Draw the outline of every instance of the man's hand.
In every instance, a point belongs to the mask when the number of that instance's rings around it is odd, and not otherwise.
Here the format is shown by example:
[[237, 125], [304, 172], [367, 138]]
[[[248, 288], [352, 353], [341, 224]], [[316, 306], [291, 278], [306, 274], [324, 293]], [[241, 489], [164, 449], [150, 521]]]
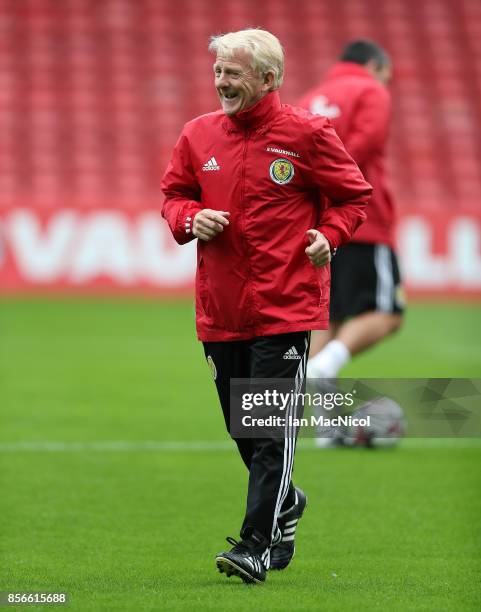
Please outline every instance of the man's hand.
[[305, 252], [311, 262], [316, 268], [321, 267], [327, 264], [331, 261], [331, 251], [329, 242], [322, 233], [314, 229], [309, 229], [307, 234], [310, 244], [305, 250]]
[[219, 211], [208, 209], [204, 209], [195, 214], [193, 225], [193, 234], [198, 238], [205, 241], [210, 241], [218, 234], [223, 231], [224, 227], [229, 225], [228, 217], [231, 213], [224, 211]]

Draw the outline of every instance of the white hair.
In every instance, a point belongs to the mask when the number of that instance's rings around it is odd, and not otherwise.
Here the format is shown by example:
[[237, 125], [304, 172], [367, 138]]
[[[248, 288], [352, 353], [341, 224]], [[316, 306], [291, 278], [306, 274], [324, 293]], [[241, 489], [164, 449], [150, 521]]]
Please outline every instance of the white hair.
[[273, 89], [277, 89], [282, 85], [284, 68], [284, 53], [280, 41], [272, 34], [266, 30], [258, 29], [247, 29], [235, 32], [231, 32], [223, 35], [215, 35], [210, 38], [209, 51], [230, 58], [236, 50], [244, 50], [252, 56], [252, 68], [258, 75], [263, 76], [271, 70], [274, 74], [274, 80]]

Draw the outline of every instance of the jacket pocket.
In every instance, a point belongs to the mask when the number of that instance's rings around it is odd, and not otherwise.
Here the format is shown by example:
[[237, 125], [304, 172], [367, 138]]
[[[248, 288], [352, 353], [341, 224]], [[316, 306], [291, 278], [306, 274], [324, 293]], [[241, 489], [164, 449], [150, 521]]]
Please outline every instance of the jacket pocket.
[[330, 289], [330, 263], [318, 269], [317, 273], [318, 275], [319, 297], [319, 307], [329, 307]]
[[197, 288], [196, 292], [198, 298], [199, 304], [201, 308], [208, 317], [210, 315], [208, 291], [208, 280], [207, 273], [205, 268], [205, 264], [202, 254], [199, 257], [196, 280]]
[[318, 307], [322, 306], [325, 300], [326, 291], [323, 285], [324, 277], [322, 273], [322, 268], [315, 268], [308, 260], [305, 264], [306, 268], [306, 273], [305, 278], [307, 279], [309, 288], [309, 293], [315, 301], [316, 306]]

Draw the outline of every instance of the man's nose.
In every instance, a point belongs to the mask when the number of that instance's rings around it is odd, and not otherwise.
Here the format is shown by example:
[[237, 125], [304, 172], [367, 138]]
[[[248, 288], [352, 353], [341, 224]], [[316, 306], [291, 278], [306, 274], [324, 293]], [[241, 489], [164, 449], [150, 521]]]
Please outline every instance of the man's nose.
[[218, 87], [226, 86], [228, 83], [228, 79], [225, 73], [223, 72], [217, 76], [216, 83]]

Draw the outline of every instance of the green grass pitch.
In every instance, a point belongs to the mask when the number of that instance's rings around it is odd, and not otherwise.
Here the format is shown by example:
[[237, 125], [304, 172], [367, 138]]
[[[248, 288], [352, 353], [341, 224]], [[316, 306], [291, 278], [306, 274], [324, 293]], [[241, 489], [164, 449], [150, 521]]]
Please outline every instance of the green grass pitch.
[[[400, 449], [380, 451], [316, 451], [309, 440], [302, 441], [296, 457], [295, 481], [307, 491], [310, 503], [298, 529], [296, 558], [285, 572], [270, 572], [265, 585], [249, 587], [216, 572], [213, 555], [226, 546], [224, 536], [237, 534], [244, 507], [246, 472], [226, 436], [210, 374], [194, 336], [194, 313], [190, 302], [158, 303], [132, 300], [4, 299], [0, 306], [0, 591], [69, 592], [69, 609], [82, 611], [117, 610], [340, 610], [481, 610], [481, 445], [477, 439], [427, 445], [408, 439]], [[404, 329], [395, 337], [348, 365], [346, 376], [442, 376], [481, 377], [481, 313], [478, 305], [411, 304]]]

